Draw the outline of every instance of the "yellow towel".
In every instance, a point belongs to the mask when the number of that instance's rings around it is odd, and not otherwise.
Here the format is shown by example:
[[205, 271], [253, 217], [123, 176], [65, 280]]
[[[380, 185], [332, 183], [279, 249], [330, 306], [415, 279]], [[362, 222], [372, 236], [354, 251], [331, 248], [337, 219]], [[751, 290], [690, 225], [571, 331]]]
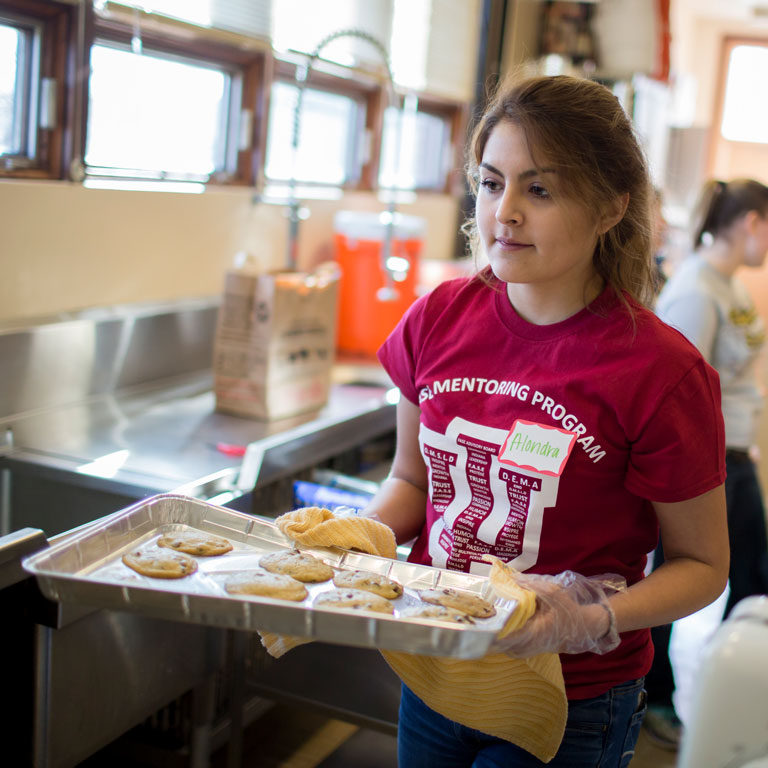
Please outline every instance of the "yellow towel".
[[[326, 547], [339, 546], [343, 548], [394, 559], [396, 555], [396, 541], [393, 531], [387, 526], [369, 518], [335, 516], [330, 510], [317, 507], [306, 507], [286, 513], [277, 518], [275, 522], [283, 534], [298, 544], [309, 547]], [[311, 641], [311, 639], [282, 635], [261, 631], [260, 636], [263, 645], [271, 656], [278, 658], [297, 646]]]
[[392, 559], [396, 557], [396, 543], [393, 531], [388, 526], [371, 519], [357, 516], [337, 517], [330, 510], [317, 507], [306, 507], [286, 513], [277, 518], [276, 523], [283, 534], [302, 546], [342, 547]]
[[[548, 653], [525, 659], [513, 659], [504, 654], [494, 654], [475, 660], [420, 656], [406, 653], [381, 650], [383, 657], [412, 691], [433, 710], [464, 725], [511, 742], [530, 752], [544, 762], [549, 762], [556, 754], [563, 736], [567, 714], [567, 702], [559, 655]], [[515, 580], [515, 571], [497, 558], [486, 554], [485, 559], [492, 563], [489, 579], [493, 590], [500, 598], [518, 600], [518, 606], [499, 635], [503, 636], [523, 626], [535, 612], [536, 594], [519, 586]]]
[[[556, 754], [563, 736], [567, 714], [567, 702], [559, 657], [555, 654], [545, 654], [525, 659], [513, 659], [503, 654], [493, 654], [477, 660], [468, 660], [426, 656], [383, 650], [381, 654], [407, 686], [432, 709], [454, 721], [516, 744], [546, 763]], [[375, 555], [394, 557], [394, 538], [389, 527], [375, 521], [360, 517], [335, 518], [330, 511], [308, 508], [293, 511], [277, 519], [277, 526], [299, 545], [352, 547]], [[502, 635], [519, 628], [528, 620], [535, 610], [535, 594], [516, 585], [514, 570], [495, 557], [485, 556], [492, 564], [489, 578], [493, 591], [504, 599], [515, 599], [520, 603], [502, 631]], [[311, 640], [261, 633], [263, 643], [271, 655], [278, 657], [292, 648]]]

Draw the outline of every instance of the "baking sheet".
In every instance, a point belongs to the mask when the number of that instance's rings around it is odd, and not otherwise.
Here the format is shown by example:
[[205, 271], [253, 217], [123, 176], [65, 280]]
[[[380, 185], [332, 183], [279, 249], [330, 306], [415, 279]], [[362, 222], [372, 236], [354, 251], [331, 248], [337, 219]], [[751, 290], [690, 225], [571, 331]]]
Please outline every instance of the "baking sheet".
[[[23, 560], [23, 567], [36, 577], [42, 592], [51, 600], [139, 613], [165, 619], [249, 631], [260, 630], [334, 643], [460, 658], [476, 658], [485, 655], [491, 643], [517, 605], [515, 601], [494, 599], [486, 577], [414, 564], [333, 548], [298, 547], [338, 569], [363, 569], [388, 576], [404, 586], [404, 595], [393, 602], [394, 615], [312, 606], [312, 602], [319, 592], [335, 588], [332, 581], [306, 585], [309, 595], [302, 603], [258, 596], [230, 595], [223, 587], [228, 575], [255, 568], [264, 553], [294, 549], [294, 543], [282, 534], [273, 522], [176, 494], [163, 494], [146, 500], [99, 520], [83, 533]], [[140, 546], [152, 546], [163, 533], [194, 529], [222, 536], [233, 544], [233, 550], [222, 556], [195, 557], [199, 570], [181, 579], [156, 579], [140, 575], [122, 563], [122, 555]], [[468, 625], [400, 617], [403, 608], [421, 602], [415, 590], [450, 587], [477, 594], [495, 603], [496, 616]]]

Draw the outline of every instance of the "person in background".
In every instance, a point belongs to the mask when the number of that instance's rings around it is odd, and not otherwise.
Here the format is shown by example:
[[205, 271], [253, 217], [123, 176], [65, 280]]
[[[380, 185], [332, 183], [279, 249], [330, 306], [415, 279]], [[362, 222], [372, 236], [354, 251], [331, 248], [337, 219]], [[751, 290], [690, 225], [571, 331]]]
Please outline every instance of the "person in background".
[[[660, 317], [686, 335], [720, 374], [726, 435], [726, 495], [730, 548], [729, 592], [723, 617], [745, 596], [768, 592], [768, 550], [762, 495], [753, 459], [756, 454], [755, 441], [762, 399], [755, 368], [764, 340], [764, 326], [746, 289], [734, 275], [739, 267], [761, 267], [768, 249], [768, 188], [756, 180], [742, 179], [726, 183], [715, 180], [705, 183], [693, 212], [693, 254], [683, 260], [665, 285], [657, 301], [656, 310]], [[669, 654], [670, 625], [653, 628], [656, 655], [647, 679], [648, 709], [644, 725], [650, 738], [659, 746], [676, 749], [683, 729], [674, 704], [676, 685]], [[654, 565], [664, 561], [661, 546], [655, 553]]]
[[660, 294], [656, 308], [659, 317], [683, 333], [719, 373], [722, 392], [722, 407], [725, 425], [727, 478], [725, 485], [730, 545], [729, 594], [723, 618], [727, 617], [734, 605], [747, 596], [768, 593], [768, 546], [766, 542], [766, 517], [755, 462], [757, 455], [756, 440], [762, 403], [762, 389], [756, 369], [765, 338], [764, 320], [758, 315], [749, 293], [735, 274], [741, 267], [760, 268], [768, 252], [768, 187], [753, 179], [738, 179], [728, 182], [712, 180], [704, 185], [694, 212], [693, 254], [682, 261]]
[[762, 404], [762, 390], [757, 374], [756, 365], [765, 340], [765, 327], [747, 290], [735, 275], [739, 267], [760, 268], [768, 253], [768, 187], [753, 179], [739, 179], [727, 183], [713, 180], [704, 186], [694, 213], [694, 253], [682, 262], [659, 296], [656, 311], [663, 320], [682, 332], [719, 373], [722, 391], [722, 405], [726, 434], [726, 492], [730, 546], [729, 594], [724, 617], [728, 615], [735, 604], [745, 597], [768, 592], [768, 552], [764, 506], [754, 460], [757, 455], [756, 438]]
[[[391, 526], [399, 543], [415, 538], [410, 561], [474, 573], [488, 573], [484, 555], [494, 555], [521, 571], [520, 582], [537, 593], [538, 609], [523, 627], [500, 640], [494, 650], [519, 659], [549, 652], [560, 654], [568, 703], [566, 733], [549, 768], [629, 766], [644, 712], [643, 681], [653, 654], [649, 628], [694, 612], [717, 597], [725, 587], [728, 559], [724, 490], [724, 437], [717, 375], [692, 345], [647, 309], [655, 294], [651, 244], [651, 189], [645, 159], [627, 116], [610, 90], [590, 80], [559, 76], [512, 81], [501, 87], [474, 131], [469, 150], [468, 174], [476, 199], [475, 215], [466, 227], [474, 253], [488, 263], [473, 276], [447, 281], [416, 301], [379, 351], [380, 360], [399, 389], [396, 452], [390, 474], [364, 513]], [[442, 716], [403, 686], [398, 735], [399, 768], [545, 765], [520, 747]], [[666, 562], [645, 578], [646, 554], [655, 548], [660, 531]], [[625, 589], [608, 589], [605, 573], [627, 582]]]

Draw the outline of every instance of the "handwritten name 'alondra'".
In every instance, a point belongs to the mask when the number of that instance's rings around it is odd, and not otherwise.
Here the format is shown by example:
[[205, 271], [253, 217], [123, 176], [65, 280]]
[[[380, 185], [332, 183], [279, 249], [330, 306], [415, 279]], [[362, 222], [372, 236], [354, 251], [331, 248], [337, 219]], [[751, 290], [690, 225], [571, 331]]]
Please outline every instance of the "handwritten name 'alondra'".
[[539, 441], [535, 441], [521, 434], [514, 434], [511, 441], [507, 445], [508, 452], [517, 451], [523, 453], [536, 454], [554, 458], [559, 458], [560, 450], [558, 447], [551, 445], [548, 441], [543, 443]]

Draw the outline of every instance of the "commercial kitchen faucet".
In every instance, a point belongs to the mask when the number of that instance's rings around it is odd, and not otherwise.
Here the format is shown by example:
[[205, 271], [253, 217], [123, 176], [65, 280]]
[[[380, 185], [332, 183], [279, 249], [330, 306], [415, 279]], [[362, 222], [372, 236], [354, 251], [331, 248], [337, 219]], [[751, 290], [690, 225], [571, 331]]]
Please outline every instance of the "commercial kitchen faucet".
[[[309, 75], [322, 50], [333, 41], [345, 37], [353, 37], [367, 42], [380, 54], [386, 70], [390, 104], [396, 104], [394, 82], [388, 53], [384, 45], [374, 36], [360, 29], [350, 28], [336, 31], [323, 38], [310, 55], [306, 64], [297, 67], [295, 80], [298, 90], [297, 98], [293, 114], [292, 141], [291, 145], [294, 159], [289, 184], [290, 196], [288, 204], [289, 229], [287, 263], [289, 269], [296, 270], [298, 263], [298, 234], [301, 217], [301, 207], [296, 194], [296, 184], [295, 160], [298, 148], [300, 133], [301, 112], [304, 93]], [[385, 286], [378, 291], [377, 298], [383, 301], [393, 301], [399, 296], [394, 286], [393, 270], [389, 266], [389, 259], [392, 254], [395, 219], [395, 197], [392, 193], [389, 204], [388, 215], [384, 217], [385, 233], [380, 262], [385, 276]], [[400, 142], [398, 137], [397, 145], [399, 150]]]

